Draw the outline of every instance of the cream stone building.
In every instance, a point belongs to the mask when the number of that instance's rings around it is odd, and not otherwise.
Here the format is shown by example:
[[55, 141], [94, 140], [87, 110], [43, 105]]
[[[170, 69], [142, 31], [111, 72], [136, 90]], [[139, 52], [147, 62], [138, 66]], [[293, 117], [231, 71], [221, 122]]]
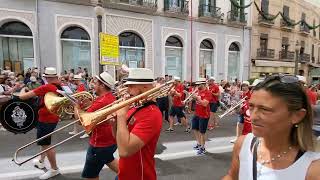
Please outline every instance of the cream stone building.
[[[253, 3], [252, 12], [252, 23], [251, 54], [250, 77], [258, 77], [262, 74], [284, 73], [293, 74], [295, 73], [306, 76], [309, 82], [313, 82], [317, 80], [320, 75], [319, 71], [320, 63], [320, 28], [310, 29], [306, 24], [298, 24], [294, 26], [292, 25], [303, 19], [311, 26], [320, 24], [320, 4], [315, 1], [301, 0], [256, 0], [257, 8]], [[280, 15], [274, 19], [278, 12], [282, 12], [287, 21]], [[266, 16], [264, 17], [259, 13], [258, 9]]]

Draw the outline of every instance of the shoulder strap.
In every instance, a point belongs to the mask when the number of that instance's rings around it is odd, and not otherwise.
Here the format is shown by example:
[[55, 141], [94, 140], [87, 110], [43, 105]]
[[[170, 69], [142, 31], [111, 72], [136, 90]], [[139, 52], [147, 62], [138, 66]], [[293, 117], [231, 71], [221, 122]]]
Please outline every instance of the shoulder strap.
[[304, 156], [302, 155], [306, 152], [305, 151], [299, 150], [297, 154], [294, 162], [295, 162], [302, 156]]
[[251, 148], [251, 151], [253, 147], [253, 163], [252, 170], [253, 180], [257, 180], [257, 147], [258, 149], [257, 137], [253, 137], [250, 148]]
[[150, 102], [147, 102], [138, 108], [137, 107], [136, 111], [133, 112], [127, 120], [129, 122], [132, 117], [139, 111], [144, 108], [151, 105], [157, 105], [156, 102], [152, 101], [148, 101]]

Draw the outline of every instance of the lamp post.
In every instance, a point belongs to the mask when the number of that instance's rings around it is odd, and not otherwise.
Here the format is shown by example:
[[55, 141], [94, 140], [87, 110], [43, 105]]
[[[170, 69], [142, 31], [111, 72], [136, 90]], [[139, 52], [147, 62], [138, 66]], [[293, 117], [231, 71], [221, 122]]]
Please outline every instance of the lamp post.
[[100, 47], [100, 37], [99, 35], [102, 31], [102, 16], [104, 15], [105, 11], [105, 10], [102, 6], [101, 0], [98, 0], [98, 2], [94, 9], [95, 13], [96, 13], [98, 28], [98, 48], [99, 70], [99, 74], [103, 72], [103, 66], [99, 63], [101, 62]]
[[300, 56], [299, 55], [299, 51], [300, 53], [301, 46], [298, 40], [297, 39], [295, 46], [295, 50], [296, 54], [295, 63], [294, 75], [297, 75], [298, 73], [298, 65], [299, 59], [302, 57]]

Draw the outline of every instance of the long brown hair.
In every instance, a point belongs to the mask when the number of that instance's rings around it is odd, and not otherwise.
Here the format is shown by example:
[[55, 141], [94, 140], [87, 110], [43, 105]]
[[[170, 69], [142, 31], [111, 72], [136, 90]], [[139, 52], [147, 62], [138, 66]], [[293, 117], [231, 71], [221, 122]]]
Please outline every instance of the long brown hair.
[[314, 151], [314, 144], [312, 131], [313, 119], [313, 111], [310, 103], [306, 93], [304, 89], [295, 77], [296, 76], [287, 76], [275, 75], [277, 76], [272, 76], [268, 78], [264, 81], [260, 83], [255, 87], [254, 86], [253, 91], [261, 90], [262, 89], [280, 98], [286, 102], [289, 111], [292, 112], [304, 109], [306, 110], [306, 114], [302, 120], [297, 124], [292, 127], [290, 137], [291, 144], [298, 146], [300, 150], [307, 151]]

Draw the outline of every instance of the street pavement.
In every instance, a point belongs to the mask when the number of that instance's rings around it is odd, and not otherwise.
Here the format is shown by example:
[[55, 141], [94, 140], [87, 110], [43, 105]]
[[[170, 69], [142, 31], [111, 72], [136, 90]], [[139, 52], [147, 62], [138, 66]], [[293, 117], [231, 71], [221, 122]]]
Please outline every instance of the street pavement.
[[[163, 123], [163, 130], [159, 140], [155, 157], [157, 174], [159, 180], [194, 180], [221, 179], [222, 176], [226, 174], [230, 164], [232, 147], [230, 140], [234, 138], [236, 121], [236, 116], [229, 116], [221, 122], [221, 126], [213, 131], [208, 131], [208, 140], [206, 146], [208, 153], [203, 156], [197, 156], [195, 151], [192, 148], [195, 143], [192, 133], [185, 133], [183, 126], [175, 126], [175, 132], [169, 133], [163, 131], [168, 127], [167, 123]], [[33, 140], [35, 136], [35, 129], [25, 134], [15, 135], [5, 131], [0, 131], [0, 180], [9, 180], [13, 179], [34, 180], [39, 178], [36, 178], [44, 172], [35, 168], [29, 162], [19, 167], [11, 161], [13, 154], [17, 148]], [[58, 165], [63, 174], [51, 179], [56, 180], [72, 180], [81, 179], [81, 173], [84, 163], [88, 139], [76, 138], [56, 148]], [[69, 127], [53, 137], [53, 142], [58, 142], [65, 138], [71, 136], [67, 133], [73, 128]], [[106, 168], [100, 173], [100, 179], [114, 179], [115, 174]], [[20, 157], [23, 159], [39, 151], [36, 145], [23, 152]], [[72, 121], [62, 121], [59, 125], [59, 127], [67, 123]], [[117, 152], [114, 156], [118, 157]], [[48, 168], [48, 162], [46, 162]]]

